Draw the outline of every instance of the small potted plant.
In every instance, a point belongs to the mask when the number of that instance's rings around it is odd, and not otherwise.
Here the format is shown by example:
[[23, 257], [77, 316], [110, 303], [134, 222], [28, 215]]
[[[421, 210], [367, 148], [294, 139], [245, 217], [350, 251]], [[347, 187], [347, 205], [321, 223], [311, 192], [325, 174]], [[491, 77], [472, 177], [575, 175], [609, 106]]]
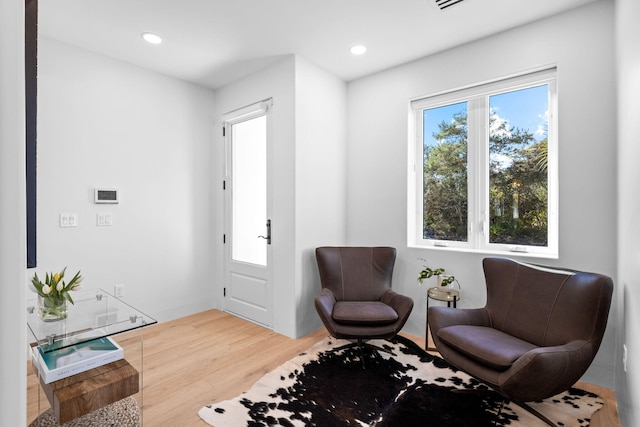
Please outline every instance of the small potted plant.
[[[445, 269], [441, 267], [436, 268], [432, 268], [425, 264], [422, 269], [419, 273], [417, 280], [421, 285], [425, 279], [426, 280], [432, 277], [437, 277], [437, 282], [438, 286], [442, 287], [446, 287], [447, 290], [450, 290], [452, 284], [457, 283], [459, 288], [460, 285], [455, 276], [451, 275], [445, 275]], [[424, 259], [421, 261], [426, 262]]]

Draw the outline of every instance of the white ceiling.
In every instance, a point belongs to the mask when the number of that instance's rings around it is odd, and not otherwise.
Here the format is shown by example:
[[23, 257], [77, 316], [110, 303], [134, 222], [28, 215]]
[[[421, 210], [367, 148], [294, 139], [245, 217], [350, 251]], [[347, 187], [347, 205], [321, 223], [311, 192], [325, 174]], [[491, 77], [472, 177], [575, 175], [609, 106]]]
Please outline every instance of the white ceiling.
[[[213, 88], [219, 87], [262, 68], [285, 55], [297, 54], [339, 77], [348, 81], [480, 38], [596, 1], [590, 0], [466, 0], [442, 11], [436, 5], [435, 0], [108, 0], [39, 0], [39, 34], [91, 50], [165, 74]], [[161, 45], [150, 45], [139, 38], [143, 31], [157, 32], [165, 39]], [[355, 44], [365, 44], [369, 50], [362, 56], [352, 56], [348, 49]]]

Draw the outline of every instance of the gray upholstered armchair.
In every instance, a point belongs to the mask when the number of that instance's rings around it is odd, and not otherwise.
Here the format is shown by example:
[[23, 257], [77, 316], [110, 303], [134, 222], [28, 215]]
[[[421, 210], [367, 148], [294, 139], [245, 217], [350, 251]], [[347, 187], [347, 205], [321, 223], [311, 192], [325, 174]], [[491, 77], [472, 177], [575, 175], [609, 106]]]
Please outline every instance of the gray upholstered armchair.
[[322, 291], [315, 299], [315, 307], [328, 332], [335, 338], [356, 340], [356, 345], [365, 346], [368, 339], [386, 339], [394, 337], [403, 327], [413, 307], [413, 300], [392, 290], [391, 285], [396, 253], [395, 247], [319, 247], [316, 251], [316, 258], [320, 276]]
[[548, 398], [568, 389], [584, 374], [598, 351], [606, 327], [614, 283], [609, 277], [600, 274], [569, 271], [520, 263], [509, 259], [488, 258], [483, 261], [487, 292], [486, 306], [478, 309], [457, 309], [442, 307], [430, 307], [427, 316], [436, 348], [445, 360], [485, 383], [508, 399], [522, 406], [552, 426], [548, 419], [523, 403]]

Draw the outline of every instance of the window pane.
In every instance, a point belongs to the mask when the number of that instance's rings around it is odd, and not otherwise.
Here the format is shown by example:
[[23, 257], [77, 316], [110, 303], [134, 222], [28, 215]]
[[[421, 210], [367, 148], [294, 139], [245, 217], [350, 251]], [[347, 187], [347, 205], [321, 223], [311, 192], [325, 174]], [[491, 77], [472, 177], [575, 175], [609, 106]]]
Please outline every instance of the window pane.
[[423, 117], [423, 239], [429, 239], [460, 241], [467, 241], [468, 200], [467, 169], [467, 102], [423, 110]]
[[489, 115], [490, 141], [489, 148], [490, 170], [489, 174], [490, 180], [489, 209], [490, 229], [489, 243], [495, 243], [540, 246], [548, 246], [548, 190], [547, 163], [548, 129], [548, 85], [543, 85], [492, 96], [489, 100]]
[[232, 151], [232, 231], [231, 254], [232, 260], [267, 266], [267, 245], [266, 240], [258, 238], [259, 235], [266, 235], [267, 205], [267, 177], [266, 160], [267, 150], [266, 127], [266, 116], [259, 117], [242, 122], [233, 125], [231, 133], [232, 139], [231, 147]]

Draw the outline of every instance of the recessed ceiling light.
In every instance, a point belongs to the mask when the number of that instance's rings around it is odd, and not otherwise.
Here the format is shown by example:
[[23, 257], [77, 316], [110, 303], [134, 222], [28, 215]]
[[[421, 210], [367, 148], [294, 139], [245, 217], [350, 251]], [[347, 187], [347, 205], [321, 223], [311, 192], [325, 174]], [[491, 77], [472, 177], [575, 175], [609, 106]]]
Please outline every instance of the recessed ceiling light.
[[367, 50], [367, 49], [365, 46], [361, 45], [355, 45], [350, 48], [350, 52], [355, 55], [360, 55], [364, 54]]
[[141, 34], [142, 38], [149, 43], [154, 44], [158, 44], [162, 43], [162, 38], [158, 35], [153, 33], [147, 32], [145, 32]]

